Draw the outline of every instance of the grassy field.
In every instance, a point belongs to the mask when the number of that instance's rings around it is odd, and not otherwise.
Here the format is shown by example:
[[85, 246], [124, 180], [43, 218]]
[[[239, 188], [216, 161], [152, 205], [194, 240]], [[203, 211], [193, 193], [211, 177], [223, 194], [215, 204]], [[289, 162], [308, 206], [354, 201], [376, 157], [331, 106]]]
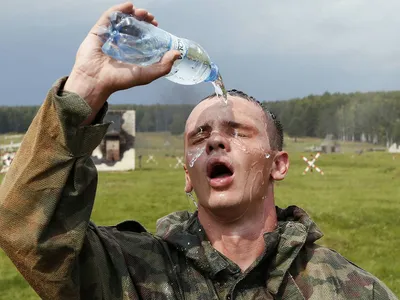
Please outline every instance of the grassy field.
[[20, 134], [16, 133], [15, 134], [11, 134], [3, 135], [0, 134], [0, 145], [6, 144], [10, 144], [11, 142], [16, 143], [18, 143], [22, 141], [23, 135], [24, 134]]
[[[333, 248], [358, 265], [377, 276], [393, 290], [400, 297], [400, 261], [399, 257], [400, 241], [400, 156], [394, 157], [387, 153], [365, 153], [361, 155], [354, 154], [355, 150], [371, 148], [369, 144], [343, 144], [344, 154], [321, 155], [317, 165], [325, 171], [324, 177], [315, 172], [302, 175], [305, 165], [301, 158], [304, 153], [300, 152], [302, 148], [321, 142], [313, 139], [299, 139], [296, 144], [288, 138], [287, 148], [291, 157], [291, 165], [288, 177], [276, 186], [276, 201], [278, 206], [283, 207], [295, 204], [305, 209], [326, 235], [318, 243]], [[150, 231], [155, 231], [155, 220], [175, 210], [194, 210], [193, 206], [183, 193], [184, 175], [182, 170], [172, 168], [177, 161], [170, 155], [181, 155], [181, 138], [155, 135], [138, 135], [136, 143], [142, 147], [136, 151], [144, 156], [143, 169], [130, 172], [112, 173], [100, 173], [97, 197], [92, 218], [99, 225], [111, 225], [127, 219], [135, 219], [143, 223]], [[20, 299], [29, 300], [38, 298], [4, 254], [0, 251], [0, 299]], [[150, 153], [155, 155], [159, 164], [146, 164], [145, 159]], [[170, 141], [170, 146], [163, 145], [167, 137]]]

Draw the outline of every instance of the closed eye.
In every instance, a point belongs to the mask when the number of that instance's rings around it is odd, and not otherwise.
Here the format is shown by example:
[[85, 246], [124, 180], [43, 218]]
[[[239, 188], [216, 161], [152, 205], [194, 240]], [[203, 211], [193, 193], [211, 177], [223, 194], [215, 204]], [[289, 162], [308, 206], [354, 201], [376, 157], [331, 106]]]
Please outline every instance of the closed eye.
[[192, 136], [191, 140], [193, 144], [196, 144], [201, 142], [209, 136], [209, 131], [207, 130], [205, 130], [201, 127], [200, 126]]
[[246, 124], [240, 123], [233, 121], [225, 121], [224, 124], [232, 136], [237, 137], [250, 137], [255, 133], [258, 131], [252, 126]]
[[233, 132], [231, 133], [233, 137], [247, 137], [249, 136], [249, 132], [248, 134], [245, 130], [237, 129], [233, 129]]
[[207, 138], [207, 135], [203, 134], [198, 134], [200, 135], [196, 135], [192, 140], [192, 144], [197, 144], [201, 142]]
[[207, 137], [208, 137], [211, 127], [208, 125], [203, 125], [205, 126], [200, 126], [195, 129], [191, 132], [189, 134], [188, 138], [191, 143], [194, 144], [198, 143], [205, 139]]

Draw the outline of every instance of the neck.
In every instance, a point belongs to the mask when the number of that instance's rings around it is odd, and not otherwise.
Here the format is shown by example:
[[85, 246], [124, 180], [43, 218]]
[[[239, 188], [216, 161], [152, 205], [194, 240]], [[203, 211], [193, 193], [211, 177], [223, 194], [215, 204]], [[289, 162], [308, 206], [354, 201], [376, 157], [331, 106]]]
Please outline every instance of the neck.
[[259, 205], [250, 209], [243, 215], [239, 218], [232, 217], [231, 222], [226, 217], [222, 219], [214, 214], [210, 210], [200, 206], [198, 212], [199, 219], [206, 232], [207, 236], [214, 248], [234, 262], [244, 271], [262, 254], [265, 249], [264, 233], [274, 231], [277, 225], [277, 218], [273, 194], [272, 185], [269, 189], [268, 195], [260, 200]]

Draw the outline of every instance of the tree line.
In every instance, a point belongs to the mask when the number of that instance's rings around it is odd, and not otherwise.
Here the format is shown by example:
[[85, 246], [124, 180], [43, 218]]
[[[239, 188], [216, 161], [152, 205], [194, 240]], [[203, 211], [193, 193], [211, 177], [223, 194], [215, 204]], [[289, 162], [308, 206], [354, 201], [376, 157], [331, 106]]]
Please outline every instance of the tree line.
[[[262, 103], [279, 118], [287, 134], [294, 137], [306, 136], [323, 138], [328, 134], [333, 134], [337, 139], [351, 141], [366, 141], [386, 145], [396, 142], [400, 143], [400, 91], [387, 92], [353, 93], [348, 94], [336, 93], [332, 94], [327, 92], [322, 95], [315, 95], [283, 101], [267, 101]], [[184, 131], [185, 121], [193, 108], [193, 105], [110, 105], [109, 109], [127, 110], [132, 109], [136, 111], [136, 131], [143, 132], [169, 131], [173, 134], [180, 134]], [[22, 133], [26, 131], [39, 108], [38, 106], [22, 106], [16, 107], [0, 106], [0, 133], [7, 133], [11, 132]]]
[[337, 139], [345, 141], [365, 141], [378, 144], [389, 145], [395, 142], [400, 143], [400, 91], [394, 91], [392, 92], [385, 92], [355, 93], [347, 94], [337, 93], [331, 94], [327, 92], [320, 96], [310, 95], [304, 98], [294, 99], [287, 101], [276, 101], [266, 103], [267, 107], [276, 114], [281, 121], [287, 134], [291, 136], [304, 136], [324, 138], [328, 134], [333, 134]]

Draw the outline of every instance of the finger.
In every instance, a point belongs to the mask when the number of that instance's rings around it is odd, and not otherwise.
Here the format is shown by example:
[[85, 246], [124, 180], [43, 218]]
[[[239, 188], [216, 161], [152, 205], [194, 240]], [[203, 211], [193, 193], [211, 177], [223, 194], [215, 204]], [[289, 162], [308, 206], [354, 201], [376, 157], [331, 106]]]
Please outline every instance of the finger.
[[176, 50], [171, 50], [167, 52], [166, 52], [160, 61], [161, 62], [155, 63], [158, 64], [162, 64], [160, 65], [167, 64], [171, 64], [171, 68], [172, 66], [172, 65], [176, 60], [180, 58], [181, 54], [180, 51]]
[[149, 12], [147, 10], [143, 9], [135, 9], [134, 12], [134, 16], [139, 20], [146, 20], [147, 16], [148, 18]]
[[113, 6], [110, 8], [105, 12], [103, 14], [97, 22], [94, 28], [96, 28], [99, 26], [108, 26], [109, 24], [109, 17], [112, 12], [119, 11], [128, 14], [132, 14], [134, 10], [134, 7], [132, 3], [130, 2], [125, 2], [125, 3]]
[[150, 23], [155, 19], [154, 15], [153, 15], [150, 13], [148, 13], [146, 18], [145, 19], [146, 22]]
[[141, 72], [141, 76], [145, 84], [153, 81], [163, 76], [168, 74], [171, 70], [174, 63], [179, 58], [181, 54], [180, 52], [175, 50], [171, 50], [166, 53], [159, 62], [150, 66], [142, 68]]
[[159, 25], [158, 21], [154, 20], [151, 22], [152, 25], [157, 26]]

